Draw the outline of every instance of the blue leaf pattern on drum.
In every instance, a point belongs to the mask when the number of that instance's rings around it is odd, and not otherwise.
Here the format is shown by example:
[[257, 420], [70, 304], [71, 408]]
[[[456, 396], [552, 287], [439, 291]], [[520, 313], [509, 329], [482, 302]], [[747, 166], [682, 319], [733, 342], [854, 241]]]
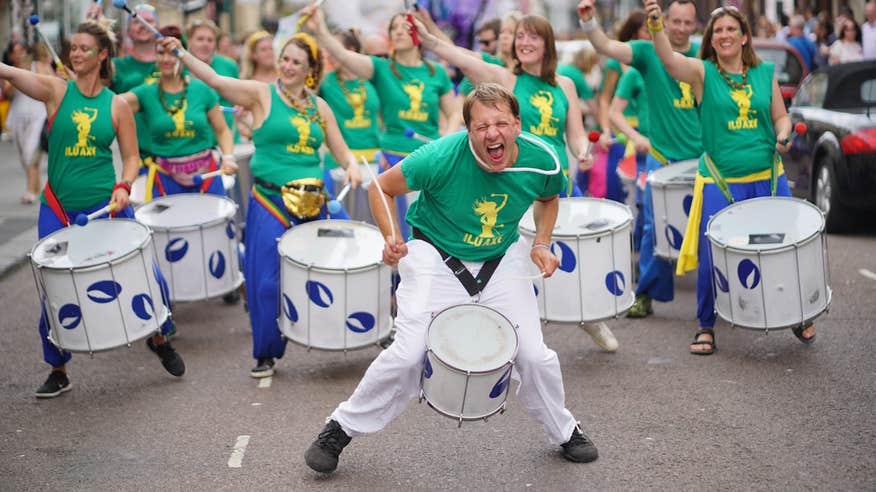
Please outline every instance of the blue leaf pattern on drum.
[[236, 225], [234, 221], [230, 221], [226, 226], [225, 230], [226, 234], [229, 239], [234, 239], [236, 236]]
[[615, 270], [607, 274], [605, 278], [605, 284], [609, 292], [616, 296], [622, 296], [625, 290], [625, 278], [622, 272]]
[[535, 292], [536, 298], [539, 294], [539, 291], [537, 285], [533, 284], [534, 294]]
[[305, 288], [309, 299], [315, 304], [320, 307], [327, 308], [333, 303], [333, 295], [327, 286], [317, 281], [306, 281]]
[[283, 294], [283, 299], [284, 303], [283, 308], [284, 314], [288, 320], [293, 323], [297, 323], [299, 318], [297, 311], [291, 299], [285, 294]]
[[756, 288], [760, 282], [761, 278], [760, 272], [756, 265], [750, 259], [743, 259], [738, 266], [738, 277], [743, 287], [750, 289]]
[[667, 224], [665, 231], [665, 235], [668, 242], [671, 247], [676, 250], [680, 250], [683, 240], [683, 236], [681, 232], [671, 224]]
[[692, 195], [686, 195], [683, 199], [682, 206], [683, 204], [683, 209], [686, 216], [689, 216], [692, 203], [693, 199]]
[[428, 379], [432, 376], [433, 372], [433, 369], [429, 359], [428, 356], [425, 359], [424, 372], [424, 376], [427, 380]]
[[111, 280], [107, 280], [103, 281], [99, 281], [92, 284], [87, 288], [87, 295], [89, 299], [96, 303], [102, 304], [112, 302], [116, 300], [120, 294], [122, 289], [121, 285]]
[[346, 326], [350, 331], [357, 333], [365, 333], [373, 329], [376, 324], [375, 316], [367, 312], [354, 312], [347, 317]]
[[135, 295], [132, 299], [132, 309], [137, 317], [143, 320], [149, 320], [153, 318], [154, 314], [154, 305], [151, 297], [146, 293]]
[[715, 281], [718, 287], [722, 292], [727, 293], [729, 292], [729, 283], [725, 275], [716, 267], [714, 269]]
[[558, 268], [563, 271], [569, 273], [574, 271], [577, 264], [577, 260], [571, 247], [560, 241], [558, 241], [551, 246], [551, 252], [559, 258], [560, 263]]
[[502, 376], [497, 382], [489, 393], [489, 397], [493, 399], [497, 398], [505, 393], [508, 386], [510, 384], [511, 368], [509, 368]]
[[65, 304], [59, 309], [58, 314], [59, 323], [60, 323], [62, 327], [68, 330], [73, 330], [78, 326], [82, 319], [81, 310], [79, 306], [75, 304]]
[[167, 261], [172, 262], [180, 261], [186, 254], [189, 246], [187, 241], [183, 238], [176, 238], [169, 241], [165, 248], [165, 257]]
[[209, 262], [209, 269], [212, 276], [217, 279], [221, 279], [225, 272], [225, 259], [223, 254], [219, 251], [216, 251], [210, 255]]

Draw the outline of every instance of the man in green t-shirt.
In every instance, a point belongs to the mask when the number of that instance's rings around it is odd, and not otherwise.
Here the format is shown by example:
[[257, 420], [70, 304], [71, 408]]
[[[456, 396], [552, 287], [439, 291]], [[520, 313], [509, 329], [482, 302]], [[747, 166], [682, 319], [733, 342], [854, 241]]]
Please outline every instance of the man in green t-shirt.
[[[467, 132], [455, 133], [421, 147], [378, 178], [379, 187], [372, 186], [369, 191], [373, 214], [386, 240], [382, 260], [389, 265], [398, 265], [401, 281], [397, 293], [396, 340], [371, 365], [353, 395], [337, 407], [322, 432], [305, 453], [305, 462], [314, 470], [325, 473], [336, 470], [339, 454], [352, 437], [380, 430], [403, 411], [409, 401], [420, 393], [420, 375], [432, 376], [423, 361], [427, 349], [426, 334], [433, 313], [474, 300], [503, 314], [518, 328], [519, 347], [514, 365], [521, 378], [517, 396], [530, 415], [544, 425], [551, 441], [562, 446], [564, 458], [574, 462], [589, 462], [598, 458], [597, 449], [583, 433], [565, 404], [558, 356], [544, 344], [531, 279], [526, 276], [530, 260], [548, 278], [560, 263], [548, 247], [559, 207], [558, 196], [565, 181], [554, 149], [530, 134], [522, 133], [518, 102], [511, 92], [497, 84], [480, 84], [465, 100], [463, 112]], [[387, 202], [412, 190], [421, 191], [406, 215], [415, 239], [407, 243], [397, 235], [398, 226]], [[518, 236], [518, 222], [532, 204], [537, 232], [533, 245]], [[502, 392], [494, 387], [490, 397]]]

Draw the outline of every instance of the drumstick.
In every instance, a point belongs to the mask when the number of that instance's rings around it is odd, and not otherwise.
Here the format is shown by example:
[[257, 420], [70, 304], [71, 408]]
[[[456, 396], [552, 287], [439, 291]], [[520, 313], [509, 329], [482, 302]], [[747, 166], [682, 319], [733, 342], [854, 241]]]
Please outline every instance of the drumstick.
[[791, 141], [798, 135], [802, 135], [806, 133], [808, 128], [806, 124], [802, 121], [795, 124], [792, 131], [789, 136], [782, 140], [782, 145], [787, 145]]
[[324, 0], [318, 0], [309, 5], [306, 5], [298, 10], [292, 15], [302, 15], [296, 23], [296, 31], [300, 31], [301, 26], [310, 18], [311, 14], [302, 14], [303, 11], [312, 5], [315, 8], [319, 8]]
[[[163, 39], [164, 37], [158, 30], [157, 28], [139, 16], [136, 12], [131, 10], [127, 5], [125, 0], [113, 0], [113, 6], [123, 10], [129, 14], [133, 19], [139, 22], [153, 34], [156, 39]], [[179, 57], [181, 54], [177, 47], [172, 50], [175, 56]]]
[[589, 159], [592, 157], [592, 152], [593, 144], [598, 141], [601, 135], [599, 131], [594, 130], [588, 133], [588, 144], [585, 153], [586, 158]]
[[347, 183], [340, 192], [335, 199], [330, 201], [328, 205], [328, 209], [331, 214], [336, 214], [340, 211], [342, 207], [341, 202], [345, 197], [351, 188], [352, 183]]
[[111, 202], [105, 206], [87, 215], [81, 213], [77, 215], [74, 221], [76, 225], [85, 226], [89, 221], [94, 219], [104, 214], [112, 212], [116, 207], [116, 202]]
[[431, 142], [434, 140], [430, 138], [419, 134], [413, 129], [411, 128], [406, 128], [404, 132], [405, 136], [424, 142]]
[[413, 11], [418, 7], [417, 2], [413, 2], [410, 6], [408, 0], [405, 0], [406, 8], [407, 12], [406, 15], [407, 21], [410, 25], [410, 35], [412, 39], [414, 46], [419, 46], [420, 42], [417, 28], [414, 23], [413, 16]]
[[223, 106], [220, 105], [220, 110], [224, 113], [237, 113], [239, 109], [235, 107]]
[[374, 172], [368, 164], [367, 160], [365, 160], [364, 156], [360, 156], [362, 161], [372, 178], [372, 182], [376, 185], [386, 212], [390, 226], [393, 244], [395, 244], [397, 240], [393, 220], [389, 206], [385, 196], [377, 178]]
[[29, 22], [33, 27], [43, 41], [49, 52], [57, 68], [67, 80], [72, 78], [66, 68], [63, 64], [49, 41], [38, 27], [40, 20], [38, 14], [34, 14], [29, 17]]
[[192, 178], [194, 185], [199, 186], [206, 180], [223, 174], [223, 171], [220, 169], [202, 174], [195, 174]]

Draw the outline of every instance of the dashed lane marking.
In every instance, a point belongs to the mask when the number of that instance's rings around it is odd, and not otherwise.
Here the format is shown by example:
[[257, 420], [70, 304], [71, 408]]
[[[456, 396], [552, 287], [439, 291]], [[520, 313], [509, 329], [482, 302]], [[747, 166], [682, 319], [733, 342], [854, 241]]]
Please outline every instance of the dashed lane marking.
[[250, 439], [250, 435], [242, 435], [238, 436], [230, 457], [228, 461], [228, 467], [233, 468], [240, 468], [242, 465], [242, 461], [248, 444]]
[[272, 377], [267, 377], [259, 379], [258, 388], [270, 388], [270, 387], [272, 383]]
[[862, 268], [857, 271], [863, 276], [872, 280], [876, 281], [876, 273], [873, 272], [867, 269]]

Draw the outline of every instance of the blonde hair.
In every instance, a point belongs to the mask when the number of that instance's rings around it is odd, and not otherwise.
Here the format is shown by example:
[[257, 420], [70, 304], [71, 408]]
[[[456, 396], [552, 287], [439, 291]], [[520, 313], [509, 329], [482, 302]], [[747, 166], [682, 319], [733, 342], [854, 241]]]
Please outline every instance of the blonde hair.
[[241, 55], [241, 79], [249, 79], [253, 76], [255, 69], [253, 58], [253, 53], [257, 44], [263, 40], [268, 39], [272, 39], [272, 35], [268, 32], [263, 30], [259, 30], [249, 35], [244, 42], [246, 48]]

